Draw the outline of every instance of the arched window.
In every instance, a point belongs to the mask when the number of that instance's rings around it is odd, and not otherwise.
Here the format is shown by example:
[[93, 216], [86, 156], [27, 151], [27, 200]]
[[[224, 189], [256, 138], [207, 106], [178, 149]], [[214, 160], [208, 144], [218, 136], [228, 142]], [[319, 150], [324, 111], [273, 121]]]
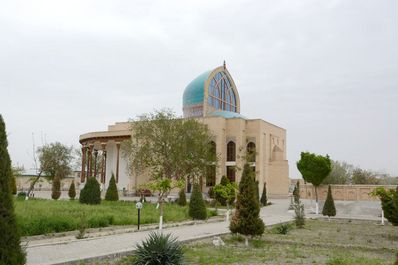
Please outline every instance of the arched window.
[[231, 142], [228, 142], [227, 147], [227, 161], [236, 161], [236, 146], [234, 142], [233, 141], [229, 141]]
[[230, 81], [225, 72], [221, 71], [214, 76], [210, 82], [208, 89], [208, 104], [213, 107], [217, 109], [235, 112], [237, 112], [236, 96], [233, 89]]
[[247, 155], [248, 159], [247, 157], [248, 162], [255, 162], [256, 160], [256, 147], [255, 143], [251, 142], [250, 141], [247, 145]]

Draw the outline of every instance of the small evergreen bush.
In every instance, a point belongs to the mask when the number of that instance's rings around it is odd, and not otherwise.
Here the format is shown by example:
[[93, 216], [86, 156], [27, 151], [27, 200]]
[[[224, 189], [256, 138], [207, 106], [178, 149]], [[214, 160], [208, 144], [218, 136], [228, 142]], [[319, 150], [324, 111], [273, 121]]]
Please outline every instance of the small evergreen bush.
[[330, 184], [328, 187], [328, 191], [326, 200], [323, 208], [322, 213], [324, 216], [328, 216], [330, 222], [330, 217], [336, 215], [336, 210], [334, 202], [332, 195], [331, 188]]
[[262, 196], [261, 195], [261, 199], [260, 201], [262, 206], [266, 206], [268, 205], [267, 194], [266, 186], [266, 182], [264, 182]]
[[90, 204], [92, 205], [101, 203], [101, 196], [100, 185], [97, 180], [93, 177], [88, 177], [86, 183], [84, 187], [81, 191], [80, 193], [79, 202], [85, 204]]
[[205, 220], [207, 217], [207, 210], [201, 193], [200, 190], [199, 184], [195, 183], [193, 186], [193, 190], [191, 196], [189, 204], [189, 216], [193, 218], [194, 219], [201, 220]]
[[265, 227], [263, 222], [259, 215], [260, 211], [260, 207], [257, 194], [255, 194], [256, 190], [254, 178], [252, 176], [251, 170], [249, 165], [245, 164], [242, 175], [241, 181], [239, 185], [239, 193], [237, 198], [236, 209], [234, 216], [233, 216], [229, 227], [232, 233], [238, 233], [242, 234], [246, 236], [246, 240], [245, 244], [248, 245], [247, 237], [248, 235], [252, 236], [259, 235], [263, 234]]
[[185, 190], [186, 189], [182, 188], [179, 193], [179, 197], [177, 201], [178, 205], [182, 206], [186, 206], [187, 203], [186, 198]]
[[137, 249], [135, 253], [135, 259], [131, 265], [179, 265], [183, 264], [183, 251], [182, 247], [178, 241], [169, 234], [165, 234], [153, 232], [151, 232], [146, 240], [137, 245]]
[[111, 179], [110, 179], [107, 191], [106, 190], [105, 199], [107, 201], [118, 201], [119, 199], [117, 187], [114, 174], [112, 173]]
[[285, 223], [281, 224], [275, 227], [275, 230], [277, 234], [281, 234], [284, 235], [288, 234], [289, 231], [291, 227], [290, 226], [288, 223]]
[[61, 186], [61, 182], [59, 177], [55, 176], [52, 183], [52, 193], [51, 195], [52, 199], [57, 200], [60, 198], [61, 194], [61, 189], [60, 191]]
[[69, 195], [70, 200], [74, 200], [76, 196], [76, 192], [75, 185], [74, 181], [72, 181], [69, 188], [68, 193], [68, 197]]
[[303, 228], [305, 224], [305, 217], [304, 208], [304, 204], [303, 204], [299, 202], [298, 204], [294, 204], [295, 217], [294, 218], [296, 227], [299, 228]]

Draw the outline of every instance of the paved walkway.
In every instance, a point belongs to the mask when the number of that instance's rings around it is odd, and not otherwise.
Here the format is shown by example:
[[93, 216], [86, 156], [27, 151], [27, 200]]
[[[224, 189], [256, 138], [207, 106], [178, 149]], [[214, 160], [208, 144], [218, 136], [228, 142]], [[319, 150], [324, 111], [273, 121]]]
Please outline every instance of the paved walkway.
[[[68, 241], [60, 237], [56, 243], [54, 239], [35, 241], [29, 242], [27, 248], [27, 264], [30, 265], [38, 264], [42, 265], [63, 263], [102, 256], [115, 255], [131, 251], [135, 249], [135, 245], [145, 239], [150, 231], [134, 232], [104, 236], [100, 237], [87, 239]], [[229, 233], [228, 224], [224, 221], [220, 222], [212, 222], [185, 226], [175, 227], [164, 229], [164, 233], [170, 233], [177, 237], [181, 241], [188, 241], [222, 234]], [[287, 211], [289, 203], [287, 200], [275, 200], [273, 205], [266, 207], [261, 210], [261, 215], [266, 225], [270, 225], [282, 222], [290, 221], [293, 217], [293, 213]]]

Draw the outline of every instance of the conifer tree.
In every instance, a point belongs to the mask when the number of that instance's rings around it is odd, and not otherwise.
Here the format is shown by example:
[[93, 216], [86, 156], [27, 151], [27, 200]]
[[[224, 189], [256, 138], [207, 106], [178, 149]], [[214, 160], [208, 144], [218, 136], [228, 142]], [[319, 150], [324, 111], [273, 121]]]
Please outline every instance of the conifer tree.
[[57, 200], [60, 198], [61, 192], [60, 187], [61, 189], [61, 183], [60, 178], [56, 176], [57, 177], [54, 177], [52, 185], [52, 193], [51, 195], [52, 199]]
[[119, 199], [117, 187], [114, 174], [112, 173], [111, 179], [110, 179], [107, 191], [106, 190], [105, 199], [107, 201], [118, 201]]
[[331, 188], [330, 184], [328, 187], [328, 191], [327, 196], [323, 209], [322, 213], [324, 216], [328, 216], [330, 222], [330, 217], [336, 215], [336, 210], [334, 202], [332, 195]]
[[69, 188], [68, 195], [70, 199], [70, 200], [74, 200], [76, 196], [76, 192], [74, 180], [72, 180], [72, 181]]
[[11, 162], [7, 148], [8, 145], [5, 126], [1, 113], [0, 115], [0, 264], [7, 264], [20, 265], [25, 264], [26, 259], [25, 254], [22, 250], [20, 244], [20, 235], [16, 220], [10, 183], [12, 177]]
[[181, 189], [179, 193], [179, 197], [177, 203], [181, 206], [185, 206], [187, 204], [185, 190], [184, 188], [182, 189]]
[[262, 206], [267, 206], [268, 202], [267, 197], [266, 182], [264, 182], [262, 196], [261, 195], [261, 199], [260, 201]]
[[201, 191], [200, 193], [200, 188], [198, 183], [194, 183], [192, 192], [189, 204], [189, 216], [193, 218], [194, 219], [201, 220], [205, 220], [207, 217], [207, 211], [204, 200], [203, 199]]
[[79, 202], [85, 204], [92, 204], [92, 205], [101, 203], [101, 195], [100, 186], [98, 182], [95, 177], [88, 177], [85, 185], [83, 189], [81, 190], [79, 198]]
[[265, 228], [262, 220], [259, 215], [260, 211], [260, 207], [259, 202], [255, 193], [256, 191], [255, 182], [249, 165], [245, 164], [242, 175], [241, 181], [239, 185], [239, 193], [237, 197], [236, 210], [230, 224], [230, 229], [232, 233], [238, 233], [242, 234], [246, 236], [245, 244], [248, 245], [248, 240], [247, 236], [252, 236], [259, 235], [263, 234]]
[[260, 202], [259, 187], [259, 181], [257, 180], [255, 180], [255, 184], [256, 190], [257, 201]]
[[17, 191], [16, 178], [13, 174], [11, 178], [11, 184], [10, 182], [12, 194], [15, 195], [17, 194]]

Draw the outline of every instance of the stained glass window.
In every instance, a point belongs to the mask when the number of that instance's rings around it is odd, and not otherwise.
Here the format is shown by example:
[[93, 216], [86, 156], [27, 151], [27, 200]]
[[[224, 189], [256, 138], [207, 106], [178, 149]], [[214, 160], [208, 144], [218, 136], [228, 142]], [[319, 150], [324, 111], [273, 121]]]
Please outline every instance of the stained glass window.
[[237, 112], [236, 97], [230, 81], [227, 76], [225, 72], [221, 71], [222, 72], [218, 72], [210, 82], [208, 90], [209, 93], [208, 104], [213, 107], [217, 109], [230, 111]]

